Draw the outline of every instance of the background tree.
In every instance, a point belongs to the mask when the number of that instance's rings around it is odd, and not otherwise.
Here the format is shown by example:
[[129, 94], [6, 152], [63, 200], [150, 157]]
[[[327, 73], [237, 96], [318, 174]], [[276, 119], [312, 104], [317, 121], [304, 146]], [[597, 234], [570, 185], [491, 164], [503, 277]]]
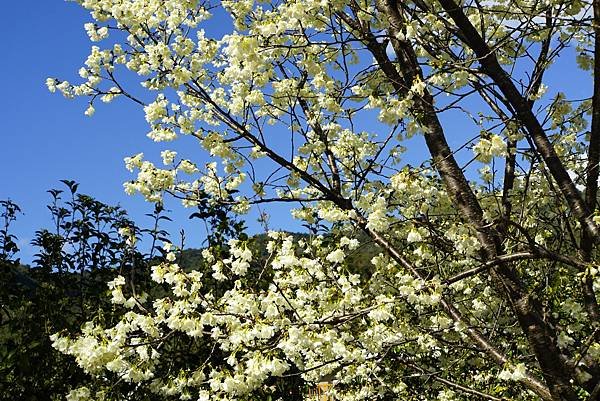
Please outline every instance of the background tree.
[[[275, 1], [143, 1], [82, 0], [95, 21], [85, 25], [92, 42], [108, 39], [106, 48], [94, 47], [80, 73], [81, 85], [49, 78], [47, 87], [68, 97], [89, 96], [88, 116], [98, 99], [129, 98], [144, 107], [151, 140], [170, 141], [185, 134], [200, 142], [212, 160], [196, 164], [167, 149], [161, 154], [165, 167], [158, 167], [139, 154], [125, 160], [128, 169], [139, 172], [124, 188], [156, 203], [168, 192], [194, 207], [208, 194], [212, 203], [230, 205], [241, 214], [253, 205], [284, 201], [295, 205], [292, 215], [312, 226], [320, 219], [333, 227], [330, 237], [315, 236], [296, 244], [284, 234], [272, 233], [264, 272], [271, 282], [267, 290], [252, 284], [249, 267], [254, 257], [244, 239], [230, 241], [227, 258], [215, 250], [203, 254], [217, 281], [234, 280], [223, 296], [203, 287], [204, 277], [178, 267], [175, 253], [166, 253], [167, 262], [153, 267], [153, 280], [171, 285], [172, 294], [130, 310], [115, 327], [92, 323], [78, 337], [55, 337], [55, 347], [72, 355], [90, 373], [101, 376], [106, 369], [162, 393], [198, 398], [247, 399], [263, 389], [269, 377], [301, 374], [307, 381], [330, 375], [336, 379], [332, 395], [341, 399], [504, 398], [558, 400], [597, 399], [600, 393], [598, 283], [596, 262], [598, 163], [600, 155], [600, 63], [597, 59], [600, 7], [596, 2], [561, 0], [550, 2], [499, 0], [490, 2], [442, 0], [401, 2], [395, 0]], [[212, 343], [224, 363], [203, 362], [172, 375], [171, 386], [153, 377], [156, 366], [169, 355], [161, 355], [161, 345], [173, 331]], [[569, 74], [592, 74], [590, 97], [576, 99], [543, 83], [559, 58], [571, 58]], [[347, 255], [359, 246], [361, 232], [382, 250], [365, 270], [349, 265]], [[117, 78], [127, 69], [137, 74], [155, 101], [145, 104], [146, 95]], [[401, 162], [406, 147], [413, 153], [429, 153], [418, 168]], [[123, 303], [119, 292], [126, 279], [113, 280], [113, 303]], [[82, 388], [70, 397], [91, 398], [90, 389]], [[451, 126], [444, 121], [461, 115]]]
[[71, 181], [64, 181], [68, 188], [68, 201], [62, 201], [63, 190], [49, 190], [53, 201], [49, 206], [54, 228], [37, 231], [32, 243], [38, 250], [32, 266], [21, 265], [16, 257], [18, 250], [16, 237], [10, 233], [10, 223], [16, 219], [20, 207], [9, 201], [1, 201], [5, 224], [0, 236], [0, 241], [5, 244], [2, 259], [2, 289], [0, 298], [3, 310], [0, 338], [1, 399], [11, 399], [45, 400], [51, 397], [57, 398], [74, 387], [90, 382], [89, 376], [85, 375], [71, 358], [59, 354], [52, 348], [49, 336], [58, 330], [79, 330], [82, 324], [93, 317], [110, 323], [118, 312], [106, 299], [106, 282], [119, 271], [133, 273], [131, 262], [137, 259], [138, 268], [148, 263], [139, 252], [131, 252], [117, 230], [127, 227], [137, 230], [121, 208], [108, 206], [88, 196], [77, 193], [77, 184]]

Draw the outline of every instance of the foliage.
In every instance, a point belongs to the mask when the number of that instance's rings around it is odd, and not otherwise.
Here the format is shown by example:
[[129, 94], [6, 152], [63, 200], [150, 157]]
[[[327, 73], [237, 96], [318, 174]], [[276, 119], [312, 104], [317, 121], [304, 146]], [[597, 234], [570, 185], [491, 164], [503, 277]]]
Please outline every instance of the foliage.
[[2, 200], [0, 203], [0, 208], [1, 212], [0, 217], [2, 220], [2, 228], [0, 231], [0, 239], [1, 243], [0, 254], [0, 259], [4, 262], [10, 261], [19, 250], [18, 246], [16, 242], [17, 238], [9, 232], [10, 224], [15, 221], [17, 214], [21, 212], [20, 207], [10, 200]]
[[[150, 202], [160, 202], [167, 193], [181, 199], [185, 206], [221, 205], [243, 215], [253, 206], [281, 202], [294, 205], [291, 215], [313, 229], [314, 235], [295, 243], [288, 234], [269, 232], [266, 261], [257, 271], [257, 259], [246, 237], [229, 240], [226, 255], [220, 245], [201, 252], [212, 276], [179, 267], [176, 249], [167, 243], [164, 262], [152, 266], [152, 279], [170, 291], [127, 306], [126, 288], [135, 288], [123, 275], [110, 282], [113, 303], [129, 309], [116, 324], [92, 321], [79, 333], [52, 336], [57, 350], [75, 356], [81, 367], [101, 381], [115, 377], [158, 394], [183, 399], [251, 399], [268, 391], [273, 377], [300, 377], [313, 382], [325, 377], [334, 380], [330, 396], [336, 399], [530, 399], [557, 400], [598, 399], [600, 392], [600, 313], [598, 307], [598, 166], [600, 159], [600, 57], [600, 7], [597, 2], [566, 0], [538, 2], [516, 0], [470, 1], [439, 0], [225, 1], [169, 0], [78, 0], [94, 18], [85, 27], [92, 41], [106, 44], [94, 47], [80, 72], [79, 85], [50, 77], [47, 87], [68, 97], [87, 96], [90, 116], [98, 102], [123, 97], [143, 105], [152, 141], [166, 142], [178, 139], [200, 142], [210, 160], [202, 165], [164, 149], [160, 167], [139, 154], [125, 159], [127, 169], [138, 174], [124, 186], [127, 193], [140, 193]], [[174, 359], [162, 346], [174, 335], [210, 346], [211, 357], [165, 371], [162, 367]], [[567, 61], [569, 72], [588, 80], [592, 93], [575, 97], [565, 88], [552, 88], [547, 77], [557, 72], [559, 57]], [[348, 257], [365, 237], [380, 249], [367, 267], [357, 268]], [[102, 399], [105, 394], [84, 386], [69, 394], [69, 399]], [[126, 69], [138, 75], [143, 91], [119, 79]], [[402, 161], [411, 154], [423, 156], [416, 168]], [[223, 286], [206, 285], [213, 279]]]
[[[54, 230], [38, 230], [32, 244], [39, 249], [32, 267], [19, 265], [17, 239], [9, 230], [21, 209], [13, 201], [0, 201], [4, 222], [0, 237], [4, 252], [0, 258], [2, 279], [0, 337], [0, 399], [25, 399], [29, 400], [62, 399], [63, 394], [81, 385], [94, 386], [99, 384], [83, 372], [72, 358], [61, 354], [52, 348], [51, 335], [57, 331], [77, 331], [90, 319], [108, 324], [114, 323], [123, 311], [108, 301], [106, 282], [121, 274], [126, 275], [138, 291], [143, 289], [154, 297], [165, 295], [165, 288], [150, 280], [149, 266], [163, 261], [164, 248], [157, 246], [158, 241], [168, 241], [167, 233], [160, 229], [159, 223], [167, 218], [161, 205], [157, 204], [153, 213], [146, 215], [154, 221], [152, 229], [141, 229], [128, 219], [126, 212], [119, 207], [109, 206], [87, 195], [77, 193], [77, 184], [71, 181], [63, 181], [68, 188], [69, 200], [62, 201], [63, 190], [53, 189], [49, 191], [53, 201], [49, 204]], [[162, 345], [162, 352], [170, 355], [162, 369], [166, 372], [206, 359], [209, 354], [202, 341], [192, 341], [175, 333]], [[214, 229], [212, 239], [215, 246], [232, 234], [239, 236], [244, 226], [239, 222], [232, 221], [226, 209], [212, 205], [208, 211], [200, 207], [198, 213]], [[136, 386], [115, 377], [111, 382], [109, 395], [118, 398], [128, 395], [131, 399], [142, 400], [165, 399], [144, 388]], [[206, 270], [203, 260], [197, 256], [202, 250], [186, 249], [178, 254], [178, 263], [189, 272]], [[146, 239], [151, 241], [150, 253], [141, 254], [130, 240], [129, 233], [146, 234]], [[273, 382], [276, 392], [287, 394], [301, 390], [304, 384], [296, 382]], [[226, 220], [231, 223], [225, 231], [217, 232]]]
[[[106, 205], [86, 195], [76, 193], [78, 185], [71, 181], [64, 181], [69, 190], [70, 200], [63, 202], [61, 198], [62, 190], [51, 189], [52, 203], [48, 207], [51, 213], [54, 229], [37, 231], [32, 244], [39, 249], [32, 267], [20, 265], [14, 256], [18, 250], [15, 236], [10, 233], [7, 223], [0, 237], [12, 252], [5, 252], [2, 261], [2, 284], [1, 297], [3, 312], [0, 329], [1, 363], [1, 399], [47, 399], [51, 394], [55, 399], [75, 386], [91, 381], [70, 358], [56, 353], [49, 339], [50, 334], [60, 330], [78, 330], [85, 321], [99, 314], [109, 323], [116, 310], [106, 299], [106, 281], [113, 276], [115, 270], [131, 271], [130, 261], [141, 256], [131, 253], [118, 232], [122, 227], [133, 227], [122, 209]], [[4, 215], [9, 217], [8, 222], [14, 221], [18, 207], [14, 203], [3, 201]]]

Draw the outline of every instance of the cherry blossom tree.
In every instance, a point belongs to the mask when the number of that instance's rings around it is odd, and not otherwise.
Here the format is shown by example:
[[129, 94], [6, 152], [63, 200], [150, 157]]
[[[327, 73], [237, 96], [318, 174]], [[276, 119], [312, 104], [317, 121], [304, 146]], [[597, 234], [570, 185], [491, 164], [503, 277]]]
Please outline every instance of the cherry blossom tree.
[[[169, 297], [137, 301], [122, 277], [109, 283], [114, 302], [130, 308], [117, 325], [106, 327], [90, 321], [80, 333], [54, 335], [55, 348], [74, 357], [92, 375], [130, 381], [168, 397], [183, 399], [251, 400], [256, 391], [268, 389], [270, 377], [302, 376], [308, 382], [331, 377], [330, 396], [336, 399], [490, 399], [597, 400], [600, 396], [600, 359], [597, 245], [599, 240], [597, 203], [600, 131], [600, 60], [594, 57], [600, 47], [600, 1], [452, 0], [285, 0], [274, 1], [124, 0], [77, 0], [94, 18], [84, 27], [95, 45], [80, 72], [80, 84], [51, 78], [46, 85], [68, 97], [88, 97], [90, 116], [98, 103], [125, 97], [144, 108], [150, 139], [159, 142], [195, 140], [204, 148], [189, 160], [166, 148], [160, 166], [138, 154], [126, 159], [126, 167], [137, 175], [124, 189], [155, 203], [170, 195], [192, 208], [207, 195], [212, 203], [230, 203], [238, 214], [276, 202], [289, 204], [292, 216], [311, 226], [327, 224], [330, 232], [295, 242], [284, 233], [272, 232], [259, 276], [270, 283], [262, 288], [248, 272], [259, 262], [244, 239], [230, 241], [227, 252], [205, 249], [204, 258], [212, 267], [212, 278], [230, 283], [222, 294], [203, 287], [205, 277], [198, 271], [183, 271], [176, 263], [176, 248], [165, 243], [169, 262], [153, 266], [153, 279], [172, 288]], [[161, 344], [174, 332], [213, 343], [211, 356], [194, 368], [160, 372]], [[568, 74], [588, 83], [585, 98], [573, 96], [572, 88], [552, 87], [550, 74]], [[366, 266], [349, 263], [366, 237], [380, 252]], [[69, 400], [110, 398], [110, 379], [104, 389], [81, 388], [70, 393]], [[421, 157], [414, 167], [405, 161]]]

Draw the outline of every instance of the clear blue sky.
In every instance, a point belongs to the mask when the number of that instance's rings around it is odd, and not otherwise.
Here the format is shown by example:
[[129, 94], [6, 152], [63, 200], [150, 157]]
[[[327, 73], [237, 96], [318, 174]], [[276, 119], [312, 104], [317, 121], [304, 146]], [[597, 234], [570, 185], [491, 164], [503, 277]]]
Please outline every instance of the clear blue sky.
[[[22, 260], [29, 262], [32, 257], [32, 248], [28, 244], [37, 228], [50, 227], [50, 219], [46, 206], [49, 197], [45, 190], [60, 186], [59, 179], [71, 179], [80, 182], [80, 191], [110, 204], [120, 204], [126, 208], [138, 223], [143, 222], [143, 215], [152, 209], [139, 196], [129, 197], [122, 191], [122, 183], [132, 177], [123, 167], [123, 158], [142, 151], [155, 158], [161, 148], [144, 137], [148, 128], [139, 107], [126, 100], [119, 100], [108, 106], [98, 104], [97, 111], [93, 118], [84, 117], [85, 99], [69, 101], [56, 94], [49, 93], [45, 86], [45, 79], [50, 76], [73, 80], [91, 46], [82, 25], [90, 20], [89, 14], [75, 3], [59, 0], [45, 0], [36, 2], [18, 1], [5, 2], [1, 16], [0, 35], [3, 39], [0, 79], [4, 95], [0, 99], [0, 115], [2, 123], [0, 143], [0, 199], [10, 198], [21, 206], [24, 212], [12, 230], [20, 239]], [[590, 93], [589, 78], [584, 73], [566, 74], [564, 68], [560, 67], [548, 76], [552, 89], [570, 89], [570, 97], [582, 97]], [[175, 223], [166, 228], [174, 234], [184, 227], [190, 240], [189, 246], [200, 246], [204, 228], [187, 221], [188, 211], [183, 211], [174, 204], [166, 205], [174, 210]], [[274, 229], [296, 229], [281, 207], [272, 220]], [[251, 232], [260, 231], [255, 214], [247, 219]], [[449, 139], [453, 146], [462, 142], [463, 134], [454, 135], [449, 131]], [[451, 127], [460, 133], [460, 122]], [[564, 64], [572, 66], [572, 59]]]

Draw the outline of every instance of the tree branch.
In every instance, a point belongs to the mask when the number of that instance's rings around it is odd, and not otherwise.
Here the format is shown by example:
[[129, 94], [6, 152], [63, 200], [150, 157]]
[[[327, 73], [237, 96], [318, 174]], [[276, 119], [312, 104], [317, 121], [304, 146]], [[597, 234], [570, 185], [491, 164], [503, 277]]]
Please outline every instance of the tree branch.
[[438, 0], [440, 4], [457, 26], [466, 45], [470, 47], [478, 58], [482, 70], [495, 82], [514, 109], [518, 120], [522, 122], [559, 187], [562, 194], [576, 217], [595, 242], [600, 241], [600, 233], [597, 226], [593, 221], [588, 207], [569, 175], [540, 123], [533, 113], [527, 100], [518, 91], [508, 74], [501, 67], [494, 52], [490, 49], [459, 6], [452, 0]]

